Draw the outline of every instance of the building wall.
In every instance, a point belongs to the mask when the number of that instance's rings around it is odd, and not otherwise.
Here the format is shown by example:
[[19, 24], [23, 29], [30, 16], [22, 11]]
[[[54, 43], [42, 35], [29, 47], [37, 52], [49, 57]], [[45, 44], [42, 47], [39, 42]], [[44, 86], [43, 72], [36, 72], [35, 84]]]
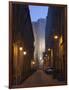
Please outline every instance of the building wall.
[[[12, 17], [12, 22], [11, 27], [14, 27], [11, 29], [12, 35], [12, 43], [11, 41], [12, 49], [12, 64], [13, 62], [11, 69], [12, 67], [12, 80], [13, 84], [18, 84], [20, 83], [30, 75], [32, 70], [31, 69], [31, 62], [34, 56], [34, 37], [32, 27], [30, 16], [28, 6], [24, 4], [18, 4], [17, 2], [17, 5], [14, 1], [14, 3], [11, 3], [11, 9], [12, 7], [11, 11], [12, 9], [11, 13], [12, 11], [12, 15], [11, 19]], [[25, 56], [23, 53], [25, 50], [27, 53]], [[20, 47], [22, 47], [22, 50], [20, 50]]]
[[[45, 35], [46, 37], [46, 52], [48, 52], [48, 48], [51, 48], [53, 51], [53, 67], [57, 68], [55, 69], [59, 71], [60, 74], [61, 72], [60, 76], [62, 77], [63, 76], [65, 80], [66, 76], [65, 77], [66, 73], [66, 61], [67, 63], [65, 56], [66, 58], [66, 40], [65, 42], [66, 38], [66, 19], [64, 18], [66, 18], [65, 14], [66, 16], [65, 8], [63, 7], [57, 7], [53, 6], [55, 7], [49, 7], [48, 16], [47, 15], [46, 29]], [[56, 40], [54, 39], [54, 35], [58, 35], [58, 39]], [[62, 43], [61, 45], [59, 44]]]
[[43, 52], [45, 52], [45, 30], [46, 20], [44, 19], [40, 19], [36, 22], [32, 22], [33, 29], [35, 40], [35, 46], [34, 57], [37, 61], [38, 60], [39, 63], [41, 64], [40, 58], [43, 59]]

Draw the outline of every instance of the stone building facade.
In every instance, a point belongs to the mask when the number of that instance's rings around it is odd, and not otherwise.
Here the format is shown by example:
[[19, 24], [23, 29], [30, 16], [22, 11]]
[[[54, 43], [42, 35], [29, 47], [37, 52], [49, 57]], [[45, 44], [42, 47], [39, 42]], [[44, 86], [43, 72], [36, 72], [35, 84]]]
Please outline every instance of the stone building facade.
[[[66, 81], [67, 80], [66, 77], [67, 79], [66, 75], [67, 69], [66, 70], [67, 66], [66, 62], [67, 64], [67, 58], [66, 60], [67, 54], [67, 42], [66, 37], [67, 39], [67, 33], [66, 35], [67, 29], [66, 31], [67, 28], [66, 23], [67, 25], [66, 20], [66, 16], [67, 18], [66, 13], [66, 5], [65, 7], [63, 6], [56, 6], [58, 7], [54, 6], [51, 6], [50, 8], [49, 6], [47, 19], [46, 26], [46, 32], [45, 30], [46, 42], [45, 40], [46, 44], [46, 53], [48, 54], [50, 52], [49, 58], [50, 56], [49, 63], [49, 67], [53, 67], [56, 68], [56, 69], [59, 74], [57, 75], [58, 79], [61, 79], [62, 76], [62, 79]], [[58, 36], [57, 40], [56, 38], [55, 40], [54, 36]], [[50, 49], [48, 52], [49, 47]]]
[[16, 84], [16, 85], [20, 83], [30, 75], [32, 70], [31, 69], [31, 62], [34, 56], [34, 37], [32, 27], [30, 16], [29, 12], [28, 5], [22, 4], [18, 3], [20, 4], [13, 2], [14, 3], [10, 2], [10, 63], [9, 61], [10, 65], [10, 71], [11, 69], [10, 74], [11, 74], [10, 79], [10, 85], [15, 84]]

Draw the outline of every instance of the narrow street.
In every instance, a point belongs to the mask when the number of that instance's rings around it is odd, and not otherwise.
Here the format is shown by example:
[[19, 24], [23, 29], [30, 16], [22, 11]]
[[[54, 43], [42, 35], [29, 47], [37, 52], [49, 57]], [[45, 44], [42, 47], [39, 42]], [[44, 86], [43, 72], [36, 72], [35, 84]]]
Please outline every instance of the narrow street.
[[[67, 33], [67, 26], [66, 10], [67, 12], [66, 6], [65, 6], [61, 8], [61, 6], [57, 7], [57, 6], [55, 7], [39, 5], [30, 5], [22, 4], [18, 3], [10, 2], [10, 40], [10, 52], [9, 57], [10, 55], [9, 62], [9, 83], [9, 88], [19, 88], [34, 87], [49, 86], [66, 85], [67, 85]], [[12, 15], [12, 19], [11, 17]]]
[[38, 70], [35, 72], [28, 78], [20, 85], [14, 87], [25, 87], [23, 88], [28, 87], [32, 87], [45, 86], [52, 86], [55, 85], [53, 86], [60, 85], [64, 85], [66, 83], [56, 80], [58, 79], [53, 79], [51, 75], [47, 75], [44, 71], [40, 70]]

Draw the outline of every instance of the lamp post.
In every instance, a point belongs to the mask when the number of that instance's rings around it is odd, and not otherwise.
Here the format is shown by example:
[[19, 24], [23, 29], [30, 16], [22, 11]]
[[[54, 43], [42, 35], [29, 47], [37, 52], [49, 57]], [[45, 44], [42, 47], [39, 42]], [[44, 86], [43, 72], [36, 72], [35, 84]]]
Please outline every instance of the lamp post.
[[[19, 45], [18, 58], [19, 59], [18, 62], [18, 68], [19, 72], [18, 70], [19, 76], [19, 81], [21, 81], [22, 77], [22, 69], [23, 57], [22, 53], [23, 51], [23, 45]], [[19, 66], [19, 64], [20, 64], [20, 65]]]
[[48, 57], [49, 63], [49, 67], [51, 67], [51, 48], [48, 48]]
[[53, 54], [54, 55], [53, 58], [54, 58], [53, 63], [53, 67], [55, 68], [56, 72], [54, 74], [54, 78], [56, 78], [58, 74], [57, 72], [58, 70], [59, 64], [58, 66], [59, 56], [59, 36], [58, 35], [54, 35], [53, 39], [54, 37], [54, 41]]

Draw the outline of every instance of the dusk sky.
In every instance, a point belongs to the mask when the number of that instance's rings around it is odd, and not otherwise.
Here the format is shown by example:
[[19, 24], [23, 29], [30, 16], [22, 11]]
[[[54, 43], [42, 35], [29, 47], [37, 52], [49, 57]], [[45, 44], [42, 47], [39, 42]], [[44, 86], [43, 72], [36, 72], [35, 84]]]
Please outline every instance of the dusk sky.
[[[34, 34], [35, 40], [35, 46], [34, 57], [36, 58], [38, 54], [38, 59], [40, 64], [42, 65], [42, 62], [43, 52], [45, 52], [45, 28], [46, 24], [45, 20], [46, 22], [46, 18], [48, 11], [48, 7], [46, 6], [41, 6], [29, 5], [30, 15], [33, 27]], [[36, 25], [32, 22], [36, 22], [37, 23], [37, 27], [36, 29]], [[39, 19], [40, 19], [41, 19], [40, 21]], [[38, 23], [38, 19], [39, 21]], [[37, 31], [37, 35], [36, 33]], [[35, 34], [36, 34], [36, 35], [35, 36]], [[38, 48], [37, 49], [37, 47], [38, 47]]]
[[46, 18], [48, 10], [48, 7], [46, 6], [39, 6], [29, 5], [29, 8], [31, 17], [31, 21], [36, 21], [41, 18]]

